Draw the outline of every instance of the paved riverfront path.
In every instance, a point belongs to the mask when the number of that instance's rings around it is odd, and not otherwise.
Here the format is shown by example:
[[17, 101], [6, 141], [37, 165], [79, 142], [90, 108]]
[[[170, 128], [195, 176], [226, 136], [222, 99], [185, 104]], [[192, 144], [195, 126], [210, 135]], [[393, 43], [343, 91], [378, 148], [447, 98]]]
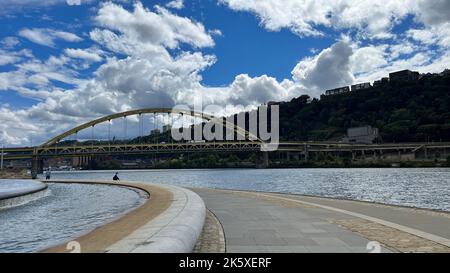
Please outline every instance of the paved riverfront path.
[[292, 195], [217, 190], [201, 189], [194, 189], [203, 198], [207, 206], [216, 216], [223, 226], [226, 242], [226, 252], [283, 252], [287, 253], [308, 252], [369, 252], [366, 247], [370, 241], [379, 241], [382, 245], [381, 252], [450, 252], [450, 248], [446, 245], [450, 236], [450, 214], [352, 201], [339, 200]]

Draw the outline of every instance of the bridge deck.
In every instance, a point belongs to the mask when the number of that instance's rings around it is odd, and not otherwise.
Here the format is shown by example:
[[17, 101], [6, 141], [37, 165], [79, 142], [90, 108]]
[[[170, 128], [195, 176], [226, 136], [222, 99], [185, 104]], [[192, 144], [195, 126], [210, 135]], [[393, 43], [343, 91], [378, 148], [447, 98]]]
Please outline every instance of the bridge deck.
[[[230, 141], [228, 142], [204, 142], [170, 143], [150, 144], [146, 143], [138, 144], [122, 144], [106, 143], [86, 145], [75, 145], [71, 146], [65, 145], [7, 148], [3, 149], [4, 156], [4, 160], [29, 159], [35, 156], [44, 157], [64, 157], [94, 155], [115, 154], [146, 154], [161, 153], [194, 152], [203, 152], [220, 151], [224, 152], [241, 151], [260, 151], [264, 143], [248, 141]], [[358, 144], [351, 144], [327, 142], [280, 142], [277, 151], [290, 152], [352, 152], [375, 151], [385, 152], [402, 151], [416, 152], [421, 149], [445, 149], [450, 148], [450, 143], [445, 142], [435, 143], [404, 143], [382, 144], [370, 144], [366, 145]]]

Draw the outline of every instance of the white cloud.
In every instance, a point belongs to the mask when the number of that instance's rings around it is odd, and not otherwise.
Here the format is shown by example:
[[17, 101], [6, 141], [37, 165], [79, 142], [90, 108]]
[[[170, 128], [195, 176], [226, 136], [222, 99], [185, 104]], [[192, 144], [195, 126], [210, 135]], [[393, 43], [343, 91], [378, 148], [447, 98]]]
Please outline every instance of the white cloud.
[[412, 43], [408, 41], [397, 44], [394, 44], [389, 46], [390, 56], [390, 58], [396, 59], [402, 56], [403, 55], [408, 55], [418, 50], [419, 48], [415, 45]]
[[18, 51], [8, 51], [0, 49], [0, 66], [10, 64], [14, 64], [26, 58], [32, 57], [32, 52], [26, 49], [25, 49]]
[[0, 43], [5, 49], [11, 49], [20, 44], [20, 42], [18, 38], [16, 37], [8, 36], [10, 37], [6, 37], [1, 40]]
[[407, 31], [407, 36], [412, 39], [421, 43], [428, 45], [437, 45], [446, 48], [450, 48], [450, 22], [449, 22], [438, 25], [425, 28], [415, 29], [411, 29]]
[[[78, 78], [78, 73], [70, 67], [71, 63], [71, 59], [65, 56], [58, 56], [60, 57], [50, 56], [47, 60], [43, 61], [36, 59], [29, 51], [23, 50], [17, 53], [23, 60], [20, 62], [15, 64], [16, 70], [4, 72], [0, 72], [0, 91], [5, 90], [14, 90], [24, 96], [39, 99], [41, 100], [47, 98], [54, 91], [58, 89], [53, 86], [55, 82], [63, 83], [71, 85], [79, 85], [84, 81]], [[54, 92], [54, 96], [61, 95], [57, 92]]]
[[293, 78], [309, 89], [322, 91], [325, 89], [351, 84], [353, 82], [354, 78], [350, 71], [350, 58], [353, 54], [353, 50], [348, 43], [341, 41], [329, 48], [324, 50], [313, 58], [306, 58], [298, 63], [292, 72]]
[[[41, 102], [26, 110], [21, 117], [22, 124], [30, 122], [45, 129], [37, 134], [42, 142], [47, 137], [84, 121], [103, 115], [135, 108], [171, 106], [185, 98], [192, 98], [198, 95], [197, 91], [202, 89], [200, 72], [215, 63], [215, 57], [197, 52], [180, 52], [173, 56], [169, 53], [167, 48], [176, 48], [182, 43], [190, 45], [194, 48], [214, 46], [214, 42], [207, 30], [202, 25], [187, 18], [177, 16], [158, 6], [155, 12], [145, 9], [139, 2], [131, 12], [116, 4], [108, 3], [101, 6], [95, 19], [100, 27], [90, 32], [91, 38], [103, 48], [127, 57], [116, 58], [111, 53], [105, 53], [106, 59], [89, 80], [78, 80], [79, 75], [73, 66], [77, 59], [85, 59], [95, 61], [103, 54], [92, 49], [66, 49], [63, 56], [51, 57], [45, 61], [34, 59], [18, 64], [16, 71], [0, 73], [0, 90], [15, 90], [23, 96], [39, 99]], [[54, 87], [54, 81], [72, 84], [74, 88], [63, 91]], [[49, 44], [49, 40], [42, 38], [39, 42]], [[60, 126], [56, 129], [50, 125], [57, 122]]]
[[8, 64], [12, 64], [17, 62], [21, 60], [22, 59], [18, 56], [5, 51], [0, 49], [0, 66], [6, 65]]
[[138, 1], [134, 6], [134, 11], [130, 12], [124, 9], [120, 6], [112, 3], [107, 3], [99, 10], [98, 14], [95, 18], [98, 24], [111, 30], [120, 32], [124, 35], [126, 39], [131, 39], [139, 41], [141, 43], [149, 43], [155, 45], [161, 45], [172, 49], [178, 47], [179, 43], [185, 43], [195, 47], [210, 47], [214, 46], [214, 42], [211, 36], [207, 34], [203, 25], [188, 18], [178, 16], [161, 7], [157, 6], [155, 12], [148, 10]]
[[282, 1], [274, 0], [218, 0], [234, 10], [247, 11], [256, 14], [265, 28], [272, 31], [277, 31], [284, 27], [300, 35], [322, 35], [322, 29], [349, 30], [358, 30], [360, 37], [385, 39], [395, 37], [391, 29], [409, 15], [413, 15], [415, 20], [428, 26], [440, 25], [450, 21], [450, 2], [446, 0], [438, 0], [434, 1], [424, 0], [385, 0], [377, 3], [371, 0], [342, 0], [338, 1], [318, 0], [286, 0]]
[[283, 1], [271, 0], [219, 0], [235, 10], [248, 11], [256, 14], [260, 19], [263, 26], [269, 30], [276, 31], [282, 28], [288, 28], [300, 35], [322, 35], [321, 27], [340, 29], [356, 29], [366, 36], [377, 38], [386, 38], [391, 36], [389, 32], [395, 23], [406, 16], [410, 12], [409, 3], [412, 1], [406, 0], [387, 0], [382, 3], [377, 4], [370, 0], [345, 0], [339, 1], [317, 0], [287, 0]]
[[81, 5], [81, 2], [83, 1], [79, 0], [66, 0], [66, 3], [71, 6], [74, 5]]
[[184, 0], [174, 0], [166, 4], [166, 7], [176, 9], [182, 9], [184, 6]]
[[82, 41], [82, 38], [72, 33], [46, 28], [36, 28], [28, 29], [30, 28], [25, 28], [19, 31], [19, 36], [23, 37], [35, 43], [46, 46], [51, 47], [55, 47], [55, 39], [60, 39], [64, 40], [68, 42], [77, 42]]
[[65, 53], [68, 57], [82, 59], [92, 62], [98, 62], [102, 61], [102, 57], [97, 53], [82, 49], [76, 49], [68, 48], [64, 50]]
[[0, 104], [0, 120], [2, 121], [0, 124], [0, 143], [12, 145], [23, 145], [24, 143], [29, 144], [31, 140], [22, 132], [26, 132], [35, 133], [42, 133], [42, 131], [39, 131], [38, 127], [30, 123], [26, 122], [26, 115], [24, 110], [13, 111], [6, 107]]
[[374, 70], [385, 66], [388, 64], [386, 50], [386, 46], [371, 46], [359, 47], [355, 46], [354, 52], [350, 58], [351, 70], [352, 74], [356, 74], [367, 73]]
[[57, 38], [70, 42], [78, 42], [82, 41], [82, 38], [72, 33], [67, 32], [63, 31], [56, 31], [50, 30], [51, 35]]

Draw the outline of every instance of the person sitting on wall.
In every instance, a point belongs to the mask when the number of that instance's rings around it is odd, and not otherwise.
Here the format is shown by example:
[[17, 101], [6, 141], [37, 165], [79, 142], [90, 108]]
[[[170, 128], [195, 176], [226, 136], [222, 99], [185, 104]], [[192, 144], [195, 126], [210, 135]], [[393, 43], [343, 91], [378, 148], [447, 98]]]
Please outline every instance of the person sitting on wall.
[[113, 178], [114, 181], [119, 181], [120, 180], [118, 176], [118, 173], [116, 172]]

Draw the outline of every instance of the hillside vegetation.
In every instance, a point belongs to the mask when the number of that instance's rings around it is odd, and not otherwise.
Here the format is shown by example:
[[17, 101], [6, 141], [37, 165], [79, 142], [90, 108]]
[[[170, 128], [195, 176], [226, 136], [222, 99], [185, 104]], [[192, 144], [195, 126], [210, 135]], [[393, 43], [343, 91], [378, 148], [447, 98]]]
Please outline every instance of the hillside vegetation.
[[369, 125], [379, 128], [383, 142], [399, 142], [450, 141], [450, 75], [442, 76], [435, 74], [424, 75], [418, 82], [401, 82], [387, 83], [382, 86], [374, 87], [367, 89], [343, 94], [328, 96], [322, 96], [321, 100], [315, 99], [308, 102], [309, 96], [302, 96], [291, 101], [280, 103], [280, 132], [282, 140], [295, 140], [314, 141], [339, 140], [346, 134], [346, 128]]

